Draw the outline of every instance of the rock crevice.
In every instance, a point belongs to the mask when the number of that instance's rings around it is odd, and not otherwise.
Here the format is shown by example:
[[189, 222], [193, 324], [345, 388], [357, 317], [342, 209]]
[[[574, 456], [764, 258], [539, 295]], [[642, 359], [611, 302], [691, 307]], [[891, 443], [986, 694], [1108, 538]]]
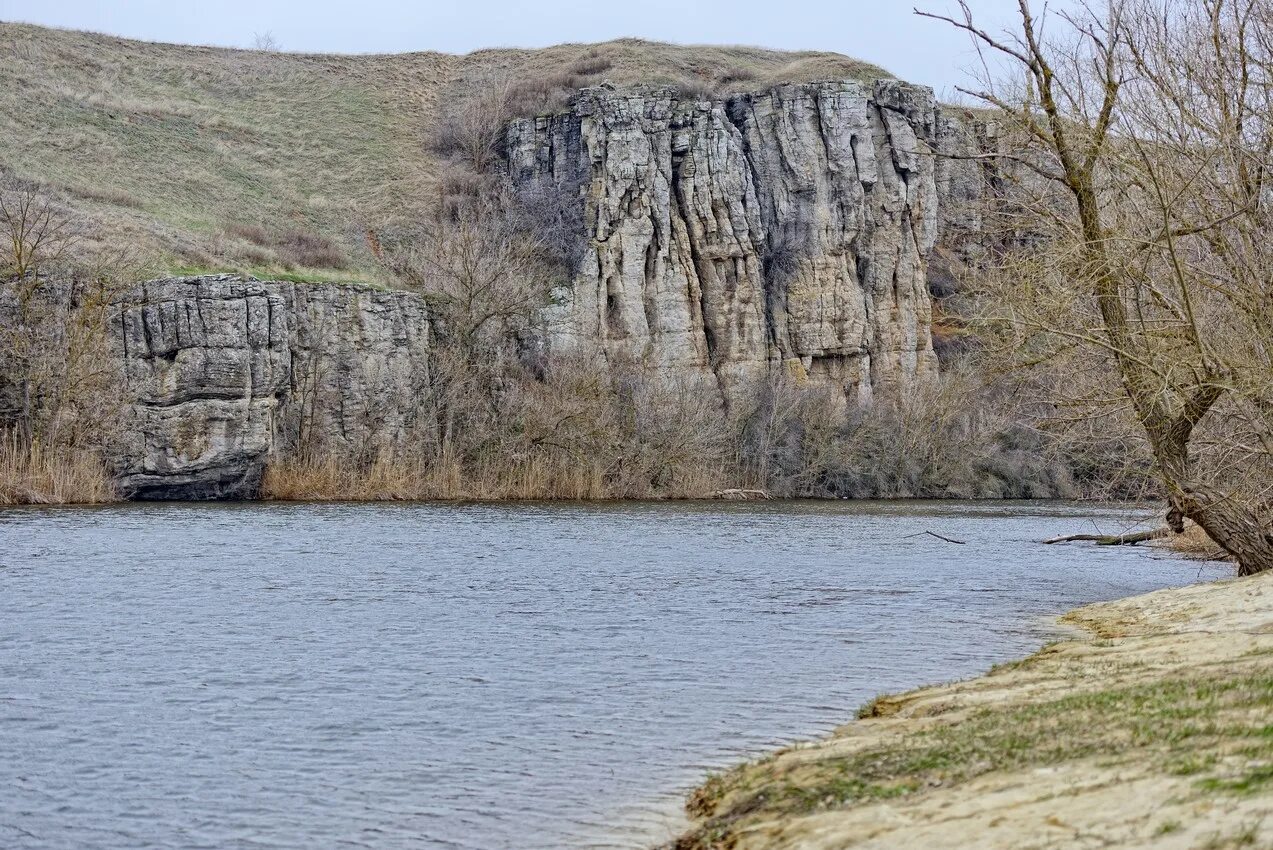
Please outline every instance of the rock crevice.
[[122, 491], [135, 498], [235, 498], [255, 495], [267, 459], [283, 452], [295, 455], [334, 449], [356, 456], [386, 448], [406, 437], [420, 392], [428, 380], [429, 323], [424, 301], [415, 295], [354, 286], [327, 286], [257, 281], [225, 275], [151, 281], [120, 300], [117, 345], [130, 402], [121, 444], [111, 452]]
[[931, 151], [939, 146], [939, 110], [929, 89], [883, 79], [870, 86], [846, 81], [792, 85], [711, 102], [684, 101], [669, 89], [619, 93], [602, 86], [582, 91], [567, 114], [514, 122], [507, 134], [508, 165], [515, 184], [546, 190], [580, 184], [588, 250], [546, 321], [546, 346], [552, 352], [639, 364], [718, 392], [727, 404], [780, 365], [807, 379], [839, 386], [847, 398], [865, 404], [880, 390], [903, 391], [937, 373], [930, 332], [931, 306], [926, 284], [926, 261], [939, 233], [937, 171]]

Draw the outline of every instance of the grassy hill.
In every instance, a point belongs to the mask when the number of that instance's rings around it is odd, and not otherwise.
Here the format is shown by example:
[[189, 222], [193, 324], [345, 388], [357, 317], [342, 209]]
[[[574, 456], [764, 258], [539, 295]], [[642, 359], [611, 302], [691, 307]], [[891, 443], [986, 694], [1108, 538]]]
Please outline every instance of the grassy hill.
[[44, 184], [75, 212], [93, 242], [142, 245], [169, 270], [235, 269], [262, 275], [375, 279], [359, 222], [371, 211], [403, 207], [429, 191], [447, 164], [427, 143], [432, 129], [453, 105], [494, 79], [520, 82], [519, 111], [551, 111], [575, 88], [607, 81], [620, 86], [640, 83], [671, 84], [691, 90], [746, 90], [781, 81], [889, 76], [884, 70], [836, 54], [672, 45], [626, 39], [593, 45], [569, 44], [539, 50], [497, 49], [468, 54], [314, 55], [147, 43], [88, 33], [0, 22], [0, 169]]

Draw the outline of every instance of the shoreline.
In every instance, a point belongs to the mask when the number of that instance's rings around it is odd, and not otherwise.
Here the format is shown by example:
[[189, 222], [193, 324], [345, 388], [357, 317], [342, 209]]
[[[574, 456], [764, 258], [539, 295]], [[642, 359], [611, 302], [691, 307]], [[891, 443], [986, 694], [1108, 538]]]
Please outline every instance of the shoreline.
[[975, 679], [878, 697], [862, 708], [859, 718], [820, 740], [797, 744], [710, 778], [691, 793], [687, 805], [692, 827], [665, 847], [673, 850], [819, 848], [1061, 848], [1114, 847], [1197, 848], [1258, 847], [1273, 840], [1273, 573], [1173, 588], [1074, 609], [1055, 620], [1069, 635], [1018, 661], [1001, 664]]

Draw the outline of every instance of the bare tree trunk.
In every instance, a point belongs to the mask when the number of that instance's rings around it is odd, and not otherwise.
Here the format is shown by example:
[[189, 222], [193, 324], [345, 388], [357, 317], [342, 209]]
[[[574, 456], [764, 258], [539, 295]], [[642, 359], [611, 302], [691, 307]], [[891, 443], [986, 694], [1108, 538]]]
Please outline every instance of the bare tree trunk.
[[1167, 515], [1168, 524], [1178, 533], [1184, 530], [1183, 519], [1187, 518], [1195, 522], [1223, 549], [1238, 561], [1238, 575], [1245, 576], [1273, 569], [1273, 533], [1263, 527], [1259, 517], [1247, 506], [1210, 487], [1204, 485], [1180, 486], [1171, 496], [1171, 506]]

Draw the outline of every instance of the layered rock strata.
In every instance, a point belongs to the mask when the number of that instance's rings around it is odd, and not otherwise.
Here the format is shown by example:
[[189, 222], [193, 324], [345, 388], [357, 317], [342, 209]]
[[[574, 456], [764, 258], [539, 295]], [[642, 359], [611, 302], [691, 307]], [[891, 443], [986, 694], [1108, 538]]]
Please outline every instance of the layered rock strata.
[[117, 317], [116, 349], [121, 359], [130, 406], [122, 444], [111, 451], [123, 492], [138, 498], [229, 498], [255, 495], [267, 458], [285, 451], [294, 455], [339, 448], [345, 455], [373, 452], [408, 435], [419, 396], [428, 379], [429, 322], [423, 299], [410, 294], [348, 285], [334, 286], [255, 281], [231, 275], [151, 281], [123, 298]]
[[583, 258], [548, 316], [547, 344], [550, 351], [640, 363], [719, 390], [726, 401], [780, 365], [802, 378], [839, 385], [849, 398], [865, 404], [883, 388], [905, 389], [936, 374], [930, 331], [931, 304], [926, 284], [926, 259], [939, 233], [937, 173], [932, 151], [939, 143], [939, 114], [931, 90], [888, 79], [872, 85], [838, 82], [792, 85], [711, 102], [680, 101], [672, 89], [623, 94], [601, 87], [583, 90], [567, 114], [514, 122], [507, 133], [508, 165], [515, 184], [535, 191], [575, 190], [584, 208]]
[[[975, 162], [934, 157], [935, 148], [961, 152], [978, 142], [936, 105], [930, 90], [884, 79], [872, 85], [844, 82], [791, 85], [710, 102], [682, 101], [671, 89], [621, 93], [602, 87], [583, 90], [566, 114], [515, 122], [507, 130], [507, 168], [520, 190], [558, 198], [573, 211], [561, 220], [580, 222], [575, 265], [543, 312], [538, 341], [550, 354], [589, 358], [599, 370], [638, 367], [702, 392], [705, 404], [728, 405], [776, 374], [839, 388], [848, 404], [866, 404], [883, 392], [908, 392], [937, 373], [932, 342], [928, 260], [938, 239], [953, 244], [978, 226], [974, 205], [985, 185]], [[228, 498], [253, 496], [269, 459], [337, 449], [344, 456], [368, 456], [410, 437], [428, 385], [431, 330], [427, 306], [420, 296], [360, 286], [267, 282], [222, 275], [152, 281], [129, 293], [119, 304], [111, 335], [126, 387], [128, 416], [121, 445], [109, 449], [124, 493], [141, 498]]]

